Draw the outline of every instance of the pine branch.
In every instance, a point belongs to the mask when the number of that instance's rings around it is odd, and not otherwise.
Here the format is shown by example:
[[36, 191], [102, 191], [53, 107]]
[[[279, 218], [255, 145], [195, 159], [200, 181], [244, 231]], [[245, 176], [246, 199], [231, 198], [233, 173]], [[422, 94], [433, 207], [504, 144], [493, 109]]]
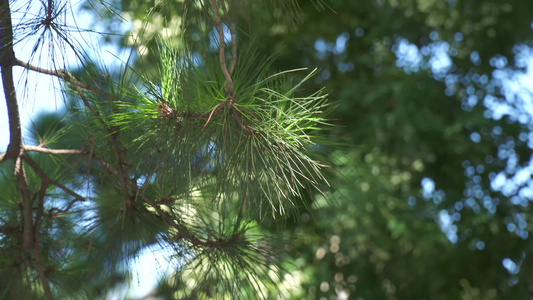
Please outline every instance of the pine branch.
[[21, 66], [29, 70], [37, 72], [43, 74], [54, 76], [60, 78], [66, 82], [83, 89], [92, 91], [108, 99], [112, 100], [116, 100], [115, 97], [107, 93], [101, 89], [82, 82], [76, 79], [71, 73], [66, 70], [62, 69], [55, 70], [51, 70], [35, 66], [23, 61], [18, 59], [14, 59], [13, 65]]
[[42, 218], [44, 213], [44, 199], [49, 182], [42, 181], [38, 196], [38, 203], [36, 217], [34, 232], [34, 239], [35, 245], [34, 249], [35, 257], [36, 269], [40, 279], [47, 300], [51, 300], [52, 296], [48, 280], [43, 269], [42, 260], [40, 251], [39, 236]]
[[53, 18], [52, 15], [52, 10], [53, 0], [48, 0], [47, 11], [46, 16], [46, 20], [51, 20]]
[[29, 189], [22, 159], [23, 158], [19, 157], [15, 160], [15, 170], [14, 172], [22, 198], [22, 204], [23, 226], [23, 247], [27, 252], [33, 248], [33, 215], [32, 211], [33, 205]]
[[25, 154], [24, 153], [22, 157], [34, 171], [41, 179], [43, 183], [45, 183], [53, 185], [59, 188], [65, 192], [76, 199], [83, 200], [86, 198], [82, 196], [73, 191], [59, 182], [49, 177], [46, 173], [29, 155]]
[[88, 154], [87, 152], [83, 150], [69, 149], [52, 149], [40, 146], [24, 145], [23, 146], [23, 150], [27, 152], [28, 151], [40, 152], [41, 153], [56, 155], [84, 155]]
[[1, 47], [0, 62], [2, 77], [3, 88], [7, 106], [10, 132], [10, 142], [7, 150], [1, 161], [8, 159], [16, 160], [21, 155], [22, 141], [20, 115], [13, 77], [13, 72], [12, 68], [16, 59], [13, 49], [13, 32], [10, 7], [8, 0], [2, 0], [0, 3], [0, 43]]
[[86, 200], [84, 199], [74, 199], [69, 203], [65, 209], [61, 209], [54, 207], [49, 210], [49, 212], [56, 211], [56, 213], [52, 215], [52, 217], [55, 216], [63, 214], [69, 211], [75, 203], [81, 201]]
[[99, 162], [106, 170], [109, 174], [116, 176], [118, 175], [118, 171], [112, 168], [112, 166], [107, 162], [101, 158], [98, 157], [93, 154], [95, 153], [84, 152], [83, 154], [87, 155], [90, 157], [88, 158], [93, 158]]
[[0, 43], [1, 47], [0, 62], [0, 66], [2, 74], [2, 82], [7, 106], [10, 132], [10, 142], [7, 151], [1, 158], [0, 162], [9, 159], [13, 159], [15, 164], [14, 172], [22, 198], [23, 232], [23, 249], [30, 250], [33, 246], [32, 203], [23, 164], [21, 157], [23, 144], [22, 139], [20, 115], [13, 77], [13, 64], [15, 60], [15, 55], [13, 49], [13, 32], [11, 16], [11, 12], [8, 0], [2, 0], [0, 3]]
[[219, 35], [219, 58], [222, 71], [226, 80], [226, 84], [228, 88], [228, 98], [234, 98], [234, 88], [232, 79], [231, 75], [228, 71], [225, 58], [225, 42], [223, 28], [220, 15], [216, 4], [216, 0], [211, 0], [212, 9], [215, 15], [215, 24], [217, 28]]
[[79, 85], [74, 85], [74, 87], [80, 98], [84, 104], [98, 120], [102, 125], [105, 128], [107, 128], [107, 126], [105, 122], [102, 118], [99, 112], [94, 109], [85, 96]]
[[[109, 174], [117, 176], [118, 171], [113, 169], [110, 164], [101, 158], [96, 156], [94, 153], [88, 152], [84, 150], [70, 149], [52, 149], [41, 146], [23, 145], [23, 150], [26, 152], [36, 152], [48, 154], [53, 155], [84, 155], [89, 156], [90, 159], [93, 158], [101, 164], [106, 170]], [[3, 154], [5, 153], [0, 153], [0, 158]]]
[[121, 183], [121, 194], [123, 201], [128, 207], [132, 206], [131, 198], [127, 190], [127, 182], [126, 177], [123, 170], [126, 166], [125, 161], [127, 160], [121, 156], [126, 151], [119, 149], [116, 142], [118, 138], [117, 130], [113, 130], [107, 125], [98, 112], [92, 107], [82, 91], [79, 86], [75, 85], [75, 88], [83, 102], [86, 107], [91, 111], [94, 116], [98, 118], [99, 122], [101, 123], [108, 133], [108, 139], [110, 142], [114, 152], [117, 163], [117, 175]]
[[232, 50], [232, 60], [229, 72], [230, 77], [233, 76], [233, 72], [236, 64], [237, 55], [236, 48], [236, 36], [233, 25], [232, 24], [227, 11], [225, 3], [225, 0], [220, 0], [221, 2], [221, 7], [223, 12], [226, 19], [227, 25], [230, 31], [231, 36]]
[[[117, 174], [121, 183], [121, 192], [123, 201], [127, 208], [133, 208], [133, 199], [128, 192], [127, 187], [127, 182], [129, 181], [125, 172], [127, 167], [128, 168], [126, 155], [127, 153], [126, 149], [119, 149], [117, 142], [118, 138], [118, 133], [120, 129], [118, 126], [114, 126], [114, 128], [106, 128], [110, 134], [108, 137], [111, 143], [117, 164]], [[114, 114], [119, 114], [118, 110], [114, 108]]]

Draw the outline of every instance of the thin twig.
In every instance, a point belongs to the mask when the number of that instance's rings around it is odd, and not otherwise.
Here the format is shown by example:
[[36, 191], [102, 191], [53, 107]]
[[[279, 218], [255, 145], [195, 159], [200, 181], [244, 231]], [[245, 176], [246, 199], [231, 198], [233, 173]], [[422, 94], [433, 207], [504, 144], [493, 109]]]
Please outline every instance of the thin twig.
[[[129, 195], [127, 188], [127, 182], [126, 177], [123, 170], [127, 165], [123, 162], [127, 159], [123, 159], [121, 155], [124, 151], [119, 149], [116, 142], [118, 138], [117, 134], [118, 130], [113, 130], [109, 128], [103, 119], [100, 115], [99, 112], [94, 109], [84, 95], [83, 91], [81, 89], [79, 85], [73, 85], [78, 93], [84, 104], [98, 120], [106, 130], [108, 133], [108, 139], [110, 142], [114, 152], [117, 165], [116, 174], [118, 176], [121, 183], [121, 194], [123, 202], [129, 207], [133, 206], [132, 205], [131, 198]], [[110, 170], [112, 168], [107, 168]]]
[[94, 109], [85, 96], [83, 92], [79, 86], [75, 85], [74, 87], [78, 94], [80, 98], [84, 104], [98, 120], [102, 125], [105, 128], [107, 128], [107, 126], [105, 122], [100, 115], [100, 113]]
[[68, 194], [76, 199], [84, 200], [85, 198], [62, 184], [59, 182], [49, 177], [46, 173], [29, 155], [25, 154], [22, 157], [40, 178], [41, 178], [42, 182], [43, 182], [56, 186]]
[[241, 114], [243, 114], [236, 109], [235, 109], [233, 105], [231, 105], [230, 110], [240, 127], [248, 133], [250, 134], [254, 134], [255, 133], [254, 129], [250, 128], [251, 127], [244, 125], [240, 117]]
[[206, 122], [202, 128], [203, 130], [207, 126], [211, 119], [214, 113], [218, 111], [225, 103], [226, 102], [222, 102], [217, 105], [213, 109], [209, 115], [209, 116]]
[[50, 20], [52, 19], [52, 10], [53, 0], [48, 0], [47, 11], [47, 19]]
[[243, 206], [243, 213], [245, 212], [246, 202], [247, 204], [248, 192], [249, 188], [251, 184], [251, 180], [253, 171], [253, 155], [252, 148], [253, 148], [251, 144], [253, 139], [253, 135], [249, 135], [250, 141], [250, 152], [249, 150], [250, 158], [248, 170], [248, 184], [247, 184], [245, 196]]
[[232, 60], [231, 65], [229, 71], [229, 75], [232, 76], [236, 63], [237, 56], [236, 45], [236, 35], [235, 33], [233, 24], [232, 24], [228, 13], [226, 8], [225, 1], [226, 0], [220, 0], [221, 4], [222, 10], [226, 19], [227, 25], [230, 31], [231, 36], [232, 50]]
[[93, 158], [101, 164], [106, 170], [106, 171], [112, 175], [116, 176], [118, 175], [118, 171], [112, 168], [112, 167], [109, 163], [102, 159], [94, 155], [94, 152], [93, 154], [85, 152], [84, 154], [89, 155], [89, 157]]
[[21, 157], [18, 157], [15, 162], [15, 171], [14, 171], [22, 198], [22, 204], [23, 226], [23, 247], [27, 252], [33, 248], [33, 215], [32, 210], [33, 204], [31, 198], [26, 176], [22, 159]]
[[125, 176], [123, 172], [125, 165], [121, 156], [122, 151], [118, 148], [116, 142], [117, 138], [117, 132], [110, 129], [100, 115], [98, 111], [94, 110], [84, 95], [82, 91], [79, 86], [75, 86], [75, 88], [84, 103], [89, 109], [93, 114], [93, 115], [97, 117], [99, 121], [103, 126], [109, 134], [108, 137], [114, 152], [117, 163], [117, 174], [121, 183], [121, 189], [123, 202], [131, 206], [130, 198], [126, 186], [127, 181]]
[[34, 249], [35, 257], [36, 269], [40, 279], [47, 300], [52, 300], [52, 296], [48, 280], [47, 281], [46, 275], [43, 269], [39, 241], [39, 235], [41, 223], [44, 212], [44, 199], [48, 185], [48, 183], [43, 180], [41, 186], [38, 197], [38, 203], [36, 217], [34, 232], [34, 241], [35, 245]]
[[93, 134], [91, 141], [91, 145], [88, 160], [87, 166], [88, 164], [87, 173], [87, 190], [90, 190], [90, 174], [91, 170], [90, 165], [91, 167], [91, 161], [94, 149], [95, 144], [94, 139], [94, 135]]
[[62, 79], [66, 82], [78, 87], [95, 92], [100, 95], [112, 100], [116, 99], [115, 97], [105, 92], [101, 89], [79, 81], [69, 72], [63, 69], [53, 70], [46, 69], [32, 65], [28, 63], [18, 59], [14, 59], [13, 65], [21, 66], [29, 70], [37, 72], [42, 74], [51, 75]]
[[228, 88], [228, 98], [233, 98], [234, 94], [234, 89], [233, 82], [231, 76], [228, 71], [226, 64], [225, 55], [225, 44], [223, 28], [220, 15], [216, 4], [216, 0], [211, 0], [212, 7], [215, 17], [215, 24], [217, 28], [219, 35], [219, 59], [222, 70], [226, 80], [226, 84]]
[[111, 142], [112, 147], [115, 154], [115, 158], [117, 162], [117, 174], [121, 183], [121, 189], [123, 202], [127, 205], [128, 208], [133, 206], [132, 201], [127, 189], [127, 181], [125, 173], [124, 175], [124, 170], [127, 166], [125, 162], [126, 158], [122, 159], [123, 150], [119, 149], [116, 142], [118, 138], [117, 132], [112, 132], [108, 137]]
[[52, 149], [40, 146], [24, 145], [23, 146], [23, 150], [27, 152], [30, 151], [38, 152], [47, 154], [58, 155], [80, 155], [87, 154], [87, 152], [82, 150], [70, 149]]
[[[23, 145], [23, 150], [27, 152], [31, 152], [32, 151], [37, 152], [54, 155], [85, 155], [89, 156], [89, 160], [88, 164], [89, 166], [92, 158], [93, 158], [103, 166], [109, 174], [117, 176], [118, 172], [112, 168], [110, 164], [98, 157], [92, 152], [88, 152], [84, 150], [70, 149], [52, 149], [40, 146]], [[0, 153], [0, 158], [3, 154], [5, 153]], [[92, 146], [91, 149], [92, 150]]]
[[86, 200], [84, 199], [75, 199], [70, 202], [69, 203], [66, 208], [61, 210], [61, 209], [54, 207], [49, 210], [50, 212], [55, 211], [56, 211], [55, 215], [58, 215], [63, 214], [69, 211], [75, 203], [81, 201]]

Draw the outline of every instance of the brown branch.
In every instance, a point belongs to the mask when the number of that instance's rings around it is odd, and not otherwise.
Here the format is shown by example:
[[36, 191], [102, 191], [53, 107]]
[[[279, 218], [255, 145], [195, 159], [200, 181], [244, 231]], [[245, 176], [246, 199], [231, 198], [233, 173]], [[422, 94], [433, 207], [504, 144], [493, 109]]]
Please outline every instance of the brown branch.
[[74, 87], [80, 97], [80, 98], [84, 104], [98, 120], [102, 125], [105, 128], [107, 128], [107, 126], [105, 123], [105, 122], [100, 115], [100, 113], [94, 109], [85, 96], [83, 92], [80, 87], [81, 86], [74, 85]]
[[[86, 151], [73, 149], [52, 149], [41, 146], [24, 145], [23, 143], [22, 149], [26, 152], [37, 152], [54, 155], [85, 155], [89, 154]], [[7, 153], [3, 152], [5, 153], [0, 153], [0, 162], [2, 159], [2, 157]]]
[[226, 19], [227, 25], [230, 31], [231, 36], [232, 50], [232, 60], [231, 65], [229, 71], [229, 75], [232, 76], [236, 63], [237, 56], [236, 47], [236, 35], [228, 13], [226, 8], [225, 1], [226, 0], [220, 0], [221, 4], [222, 10]]
[[35, 245], [34, 250], [35, 255], [36, 269], [40, 279], [47, 300], [51, 300], [52, 296], [48, 280], [43, 269], [39, 241], [39, 233], [41, 225], [42, 218], [44, 213], [44, 198], [48, 187], [48, 183], [43, 180], [41, 186], [38, 197], [38, 203], [36, 217], [34, 232], [34, 241]]
[[8, 0], [2, 0], [0, 3], [0, 43], [1, 47], [0, 56], [0, 65], [2, 76], [2, 81], [7, 107], [10, 132], [10, 142], [6, 153], [1, 157], [2, 161], [8, 159], [16, 160], [21, 155], [22, 140], [20, 115], [13, 77], [13, 72], [12, 67], [15, 60], [15, 55], [13, 51], [13, 33], [10, 6]]
[[222, 102], [218, 104], [213, 109], [209, 115], [209, 116], [206, 122], [202, 128], [203, 130], [207, 126], [211, 119], [214, 113], [221, 109], [225, 104], [227, 102]]
[[[84, 150], [70, 149], [52, 149], [40, 146], [23, 145], [23, 150], [27, 152], [33, 151], [47, 154], [56, 155], [86, 155], [90, 157], [88, 158], [93, 158], [101, 164], [106, 170], [108, 172], [113, 175], [117, 175], [119, 173], [111, 167], [109, 163], [98, 157], [93, 153]], [[2, 154], [4, 153], [0, 153], [0, 158]], [[89, 163], [90, 165], [90, 159]]]
[[22, 245], [25, 251], [32, 250], [33, 244], [33, 230], [32, 203], [26, 177], [23, 163], [21, 158], [22, 152], [22, 138], [20, 116], [14, 83], [13, 74], [13, 63], [15, 60], [15, 55], [13, 49], [13, 32], [10, 7], [8, 0], [2, 0], [0, 3], [0, 43], [1, 47], [0, 56], [0, 66], [2, 74], [2, 82], [7, 106], [10, 132], [10, 142], [6, 153], [1, 157], [2, 161], [8, 159], [14, 159], [14, 174], [17, 180], [18, 187], [21, 193], [23, 225], [23, 240]]
[[68, 204], [66, 208], [61, 210], [61, 209], [55, 207], [50, 209], [49, 212], [56, 211], [55, 216], [60, 215], [65, 213], [69, 211], [76, 202], [82, 201], [85, 199], [74, 199]]
[[92, 156], [90, 153], [85, 152], [84, 154], [88, 155], [96, 160], [105, 168], [107, 172], [113, 175], [118, 175], [118, 171], [112, 168], [112, 167], [109, 163], [104, 160], [100, 158], [95, 156], [93, 152]]
[[225, 45], [224, 34], [220, 15], [216, 4], [216, 0], [211, 0], [212, 7], [215, 17], [215, 24], [217, 28], [219, 35], [219, 59], [222, 71], [226, 80], [226, 84], [228, 88], [228, 97], [233, 99], [234, 93], [234, 89], [233, 82], [231, 76], [228, 71], [225, 58]]
[[19, 190], [20, 190], [22, 198], [22, 206], [23, 228], [23, 247], [27, 252], [33, 248], [33, 214], [32, 210], [33, 204], [30, 194], [23, 163], [22, 158], [18, 157], [15, 162], [15, 169], [14, 173], [17, 180]]
[[230, 109], [230, 110], [234, 117], [237, 122], [241, 128], [245, 131], [250, 134], [252, 134], [256, 133], [256, 131], [243, 123], [240, 116], [243, 114], [234, 108], [234, 104], [232, 102]]
[[113, 132], [110, 128], [108, 130], [110, 134], [107, 138], [110, 140], [113, 151], [115, 154], [115, 158], [117, 162], [117, 174], [121, 183], [121, 187], [122, 199], [127, 206], [129, 208], [133, 206], [132, 199], [128, 193], [127, 186], [128, 180], [124, 171], [127, 167], [125, 162], [126, 158], [122, 159], [122, 154], [125, 153], [124, 150], [120, 149], [117, 144], [118, 136], [117, 131], [118, 133], [118, 127], [117, 130]]
[[34, 171], [41, 179], [43, 183], [45, 183], [53, 185], [59, 188], [68, 194], [76, 199], [83, 200], [86, 198], [82, 196], [73, 191], [59, 182], [49, 177], [44, 170], [42, 170], [40, 166], [28, 155], [24, 154], [22, 157]]
[[48, 0], [47, 11], [47, 20], [51, 20], [52, 18], [52, 10], [53, 0]]
[[21, 66], [29, 70], [37, 72], [43, 74], [54, 76], [60, 78], [69, 83], [77, 87], [92, 91], [98, 94], [103, 96], [108, 99], [116, 99], [115, 97], [105, 92], [101, 89], [82, 82], [77, 80], [71, 73], [64, 69], [52, 70], [46, 69], [32, 65], [26, 62], [22, 61], [18, 59], [14, 59], [13, 65]]
[[82, 155], [87, 154], [87, 152], [82, 150], [70, 149], [52, 149], [40, 146], [24, 145], [23, 146], [23, 150], [27, 152], [30, 151], [38, 152], [47, 154], [58, 155]]

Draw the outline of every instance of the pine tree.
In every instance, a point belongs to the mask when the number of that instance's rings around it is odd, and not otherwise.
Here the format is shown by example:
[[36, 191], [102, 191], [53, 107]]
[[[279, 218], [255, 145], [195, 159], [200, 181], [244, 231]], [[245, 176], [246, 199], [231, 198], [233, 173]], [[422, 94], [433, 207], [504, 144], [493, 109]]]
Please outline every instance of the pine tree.
[[[305, 95], [299, 89], [314, 73], [302, 69], [273, 72], [270, 67], [274, 56], [265, 57], [249, 46], [238, 47], [241, 29], [232, 24], [230, 8], [225, 0], [179, 2], [183, 17], [180, 25], [164, 19], [165, 28], [174, 30], [173, 34], [155, 33], [149, 27], [154, 24], [153, 13], [177, 7], [175, 2], [162, 2], [147, 13], [144, 25], [131, 39], [135, 44], [130, 57], [119, 70], [111, 70], [83, 49], [94, 48], [75, 39], [73, 33], [80, 29], [65, 21], [71, 9], [70, 2], [41, 0], [38, 14], [33, 16], [28, 3], [1, 1], [0, 30], [2, 80], [8, 111], [10, 138], [7, 152], [0, 154], [0, 288], [0, 297], [7, 299], [97, 299], [124, 280], [127, 268], [140, 252], [153, 246], [172, 251], [172, 275], [162, 283], [159, 292], [170, 299], [240, 298], [244, 299], [267, 298], [266, 286], [279, 284], [283, 272], [279, 257], [282, 239], [261, 229], [262, 222], [282, 222], [288, 216], [297, 216], [299, 207], [327, 184], [323, 159], [313, 150], [326, 142], [319, 132], [331, 126], [325, 116], [330, 107], [322, 90]], [[23, 137], [20, 119], [21, 103], [32, 101], [16, 90], [13, 67], [56, 78], [67, 108], [63, 117], [38, 120], [28, 135]], [[184, 38], [192, 26], [215, 32], [212, 50], [205, 43], [202, 55]], [[75, 52], [80, 69], [69, 71], [61, 58], [39, 59], [40, 50], [56, 47]], [[16, 43], [32, 43], [35, 61], [20, 61], [13, 49]], [[297, 1], [271, 2], [291, 14], [293, 22], [298, 19]], [[120, 10], [104, 5], [108, 12], [120, 16]], [[256, 5], [243, 0], [242, 5]]]

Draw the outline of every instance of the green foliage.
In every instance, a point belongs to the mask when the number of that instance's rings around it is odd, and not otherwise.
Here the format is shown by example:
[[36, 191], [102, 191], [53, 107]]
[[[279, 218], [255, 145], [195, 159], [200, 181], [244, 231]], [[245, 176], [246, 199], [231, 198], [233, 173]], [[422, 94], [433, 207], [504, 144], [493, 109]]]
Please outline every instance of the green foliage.
[[114, 114], [112, 124], [129, 126], [136, 134], [128, 148], [136, 149], [143, 159], [154, 163], [153, 168], [161, 167], [152, 178], [157, 185], [166, 187], [160, 193], [164, 195], [180, 189], [186, 199], [191, 191], [187, 186], [212, 189], [213, 201], [224, 199], [238, 199], [242, 210], [248, 206], [261, 208], [260, 214], [283, 215], [294, 206], [291, 202], [292, 197], [301, 195], [303, 189], [311, 190], [319, 188], [319, 184], [326, 181], [321, 173], [322, 165], [307, 148], [314, 143], [312, 133], [328, 123], [322, 116], [326, 106], [325, 96], [320, 92], [304, 97], [295, 97], [296, 88], [312, 75], [307, 76], [303, 81], [293, 86], [294, 79], [287, 72], [266, 76], [270, 60], [262, 60], [253, 54], [241, 57], [236, 67], [234, 82], [236, 97], [231, 99], [225, 96], [223, 75], [217, 62], [209, 57], [201, 61], [187, 59], [188, 55], [175, 52], [166, 45], [161, 49], [161, 62], [159, 68], [159, 80], [156, 84], [146, 76], [139, 74], [146, 85], [138, 90], [141, 102], [124, 103], [120, 107], [121, 113]]

